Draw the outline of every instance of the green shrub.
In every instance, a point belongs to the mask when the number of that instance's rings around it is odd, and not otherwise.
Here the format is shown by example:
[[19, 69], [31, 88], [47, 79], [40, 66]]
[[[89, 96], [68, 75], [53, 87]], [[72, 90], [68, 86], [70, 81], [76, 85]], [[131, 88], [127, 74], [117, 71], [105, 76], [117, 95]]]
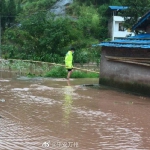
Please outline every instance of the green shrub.
[[59, 78], [66, 77], [66, 75], [67, 73], [65, 68], [60, 66], [54, 66], [50, 71], [46, 73], [45, 77], [52, 77]]
[[73, 72], [71, 76], [73, 78], [98, 78], [99, 76], [99, 74], [90, 72], [84, 72], [76, 70], [74, 71]]
[[[65, 78], [67, 75], [67, 71], [64, 67], [58, 66], [54, 66], [56, 67], [53, 67], [50, 71], [45, 74], [45, 77], [50, 77], [61, 78]], [[98, 78], [99, 76], [99, 74], [93, 73], [89, 72], [91, 73], [87, 72], [89, 73], [85, 72], [79, 71], [78, 70], [74, 70], [72, 74], [71, 73], [71, 78]]]

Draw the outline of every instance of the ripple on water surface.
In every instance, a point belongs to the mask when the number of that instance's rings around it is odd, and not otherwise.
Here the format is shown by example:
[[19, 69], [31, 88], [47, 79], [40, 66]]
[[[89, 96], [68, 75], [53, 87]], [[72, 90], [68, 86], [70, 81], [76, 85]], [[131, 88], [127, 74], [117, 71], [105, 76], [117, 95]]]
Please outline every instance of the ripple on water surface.
[[[109, 149], [114, 150], [140, 149], [149, 150], [150, 148], [150, 127], [149, 116], [144, 114], [148, 114], [150, 110], [149, 106], [150, 102], [149, 98], [140, 99], [142, 98], [140, 97], [119, 92], [108, 89], [94, 89], [79, 85], [79, 80], [71, 80], [69, 87], [67, 82], [62, 79], [58, 80], [54, 79], [42, 79], [38, 80], [32, 79], [28, 80], [24, 78], [18, 80], [0, 81], [0, 89], [1, 95], [0, 99], [5, 99], [5, 103], [0, 101], [0, 150], [35, 150], [52, 149], [59, 150], [57, 149], [66, 150], [105, 150]], [[82, 79], [81, 84], [88, 84], [87, 80]], [[147, 105], [136, 105], [143, 103]], [[69, 145], [70, 141], [73, 145]], [[67, 149], [64, 145], [67, 144]], [[126, 103], [131, 101], [133, 103]], [[92, 82], [96, 83], [93, 79]], [[90, 80], [89, 84], [91, 84]]]

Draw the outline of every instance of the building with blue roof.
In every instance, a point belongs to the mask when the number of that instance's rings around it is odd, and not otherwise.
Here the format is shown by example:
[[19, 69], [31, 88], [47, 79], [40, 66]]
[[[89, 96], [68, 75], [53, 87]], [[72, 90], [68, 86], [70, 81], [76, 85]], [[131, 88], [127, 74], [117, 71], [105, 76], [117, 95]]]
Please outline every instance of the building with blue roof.
[[99, 44], [96, 45], [98, 46], [102, 46], [111, 47], [115, 47], [130, 48], [144, 48], [142, 49], [146, 48], [150, 48], [150, 34], [142, 34], [138, 35], [126, 38], [119, 38], [109, 42], [103, 42]]
[[141, 31], [142, 29], [143, 33], [142, 34], [138, 34], [135, 36], [128, 37], [124, 38], [118, 38], [114, 40], [107, 42], [103, 42], [95, 46], [100, 46], [102, 47], [101, 52], [100, 73], [100, 78], [99, 83], [102, 84], [106, 85], [110, 85], [114, 87], [121, 88], [139, 93], [150, 95], [150, 31], [149, 27], [150, 25], [150, 12], [148, 12], [142, 17], [132, 26], [132, 30], [137, 31]]
[[124, 10], [129, 8], [126, 6], [110, 6], [108, 7], [112, 10], [118, 10], [116, 11], [120, 10]]
[[132, 33], [130, 29], [126, 29], [123, 27], [124, 17], [121, 16], [121, 12], [124, 10], [128, 9], [128, 7], [126, 6], [109, 6], [108, 9], [108, 13], [110, 16], [110, 18], [108, 22], [108, 30], [109, 36], [111, 39], [112, 40], [116, 39], [117, 38], [125, 37], [134, 35], [133, 31]]

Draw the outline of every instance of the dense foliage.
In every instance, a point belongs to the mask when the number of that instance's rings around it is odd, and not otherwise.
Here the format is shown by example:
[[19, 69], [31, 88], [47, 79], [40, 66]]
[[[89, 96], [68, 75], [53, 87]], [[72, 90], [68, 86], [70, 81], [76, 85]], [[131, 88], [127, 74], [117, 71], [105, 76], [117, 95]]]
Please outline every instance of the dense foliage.
[[[97, 41], [98, 44], [98, 38], [99, 34], [98, 29], [99, 29], [100, 17], [98, 13], [94, 7], [89, 7], [83, 6], [78, 9], [78, 15], [78, 19], [72, 19], [64, 17], [57, 17], [42, 8], [43, 9], [38, 11], [36, 6], [34, 10], [32, 7], [32, 14], [29, 8], [34, 5], [38, 6], [35, 1], [27, 1], [22, 9], [18, 9], [22, 13], [18, 13], [15, 22], [11, 21], [14, 25], [10, 27], [8, 25], [3, 35], [2, 47], [3, 53], [3, 57], [5, 58], [28, 59], [39, 60], [53, 62], [59, 62], [63, 63], [64, 57], [70, 46], [74, 46], [77, 50], [75, 54], [75, 62], [78, 62], [82, 64], [89, 61], [99, 62], [99, 49], [95, 49], [90, 46]], [[70, 9], [74, 8], [71, 5]], [[77, 14], [77, 12], [75, 10], [74, 12]], [[8, 23], [4, 24], [7, 25]], [[29, 9], [29, 11], [26, 10]], [[69, 12], [69, 7], [68, 10]]]
[[50, 13], [50, 9], [57, 0], [0, 0], [0, 11], [2, 31], [2, 56], [5, 58], [28, 59], [38, 60], [63, 63], [65, 54], [70, 49], [68, 48], [72, 46], [76, 48], [75, 56], [74, 57], [74, 61], [82, 64], [88, 62], [99, 62], [100, 54], [100, 49], [92, 47], [92, 45], [100, 42], [108, 38], [108, 31], [107, 27], [108, 21], [107, 11], [109, 5], [120, 5], [129, 6], [129, 10], [122, 15], [127, 18], [130, 13], [131, 19], [124, 25], [129, 26], [136, 22], [137, 18], [142, 15], [147, 11], [147, 7], [150, 3], [149, 0], [142, 2], [139, 0], [134, 3], [128, 0], [81, 0], [74, 0], [73, 4], [66, 7], [67, 13], [70, 17], [57, 17]]
[[128, 6], [128, 9], [125, 10], [123, 14], [123, 15], [125, 18], [125, 27], [130, 28], [137, 22], [137, 20], [147, 12], [149, 11], [150, 5], [150, 0], [143, 0], [145, 1], [138, 0], [134, 1], [128, 0], [122, 0], [122, 4]]

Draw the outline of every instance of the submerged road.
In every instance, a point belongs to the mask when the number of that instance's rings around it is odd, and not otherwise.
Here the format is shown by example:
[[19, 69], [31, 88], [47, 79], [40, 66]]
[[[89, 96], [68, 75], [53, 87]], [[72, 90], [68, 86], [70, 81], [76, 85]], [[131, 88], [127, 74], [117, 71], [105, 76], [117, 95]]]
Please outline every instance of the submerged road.
[[8, 78], [7, 79], [1, 78], [0, 81], [0, 150], [68, 150], [142, 150], [150, 150], [150, 98], [131, 94], [101, 86], [84, 86], [84, 84], [97, 84], [99, 79], [71, 79], [69, 82], [63, 79], [41, 78], [31, 78], [21, 77], [12, 79]]

